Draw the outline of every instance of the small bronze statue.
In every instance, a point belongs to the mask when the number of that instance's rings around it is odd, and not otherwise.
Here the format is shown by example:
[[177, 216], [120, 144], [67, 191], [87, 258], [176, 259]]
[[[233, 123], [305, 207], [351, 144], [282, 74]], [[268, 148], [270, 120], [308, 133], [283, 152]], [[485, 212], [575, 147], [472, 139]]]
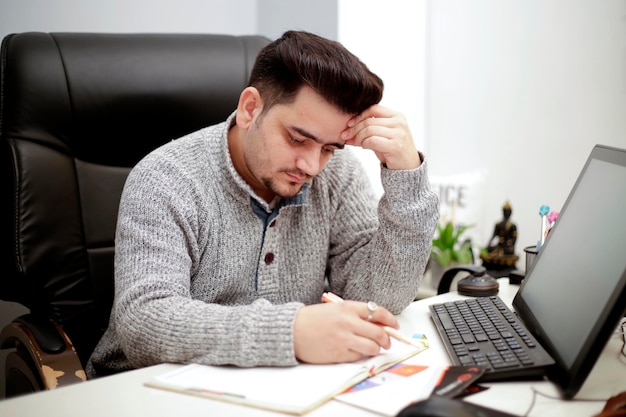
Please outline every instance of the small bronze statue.
[[503, 219], [495, 225], [493, 234], [486, 248], [486, 254], [484, 253], [480, 256], [483, 261], [483, 265], [490, 271], [501, 271], [506, 275], [510, 270], [515, 269], [515, 264], [519, 258], [515, 253], [515, 245], [517, 237], [517, 227], [510, 219], [512, 212], [511, 204], [507, 201], [502, 207]]

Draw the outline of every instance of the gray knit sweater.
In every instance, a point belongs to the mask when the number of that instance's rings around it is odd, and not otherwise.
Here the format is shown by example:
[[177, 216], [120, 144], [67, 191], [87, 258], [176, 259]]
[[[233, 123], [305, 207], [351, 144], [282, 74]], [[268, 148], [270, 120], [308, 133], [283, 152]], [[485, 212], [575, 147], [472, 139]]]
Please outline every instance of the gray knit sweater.
[[232, 115], [226, 122], [198, 131], [164, 145], [147, 156], [132, 170], [126, 182], [120, 206], [116, 239], [115, 270], [115, 300], [108, 328], [89, 361], [87, 372], [90, 377], [165, 362], [181, 363], [230, 364], [241, 366], [285, 366], [297, 364], [293, 344], [293, 326], [296, 313], [304, 304], [319, 303], [327, 277], [332, 290], [347, 299], [374, 301], [398, 314], [414, 299], [430, 252], [431, 242], [438, 219], [438, 198], [430, 189], [425, 164], [414, 170], [382, 170], [383, 196], [377, 204], [362, 166], [348, 148], [336, 151], [327, 166], [291, 204], [279, 208], [278, 215], [267, 225], [250, 207], [253, 198], [269, 213], [268, 205], [255, 194], [233, 168], [227, 145], [227, 133]]

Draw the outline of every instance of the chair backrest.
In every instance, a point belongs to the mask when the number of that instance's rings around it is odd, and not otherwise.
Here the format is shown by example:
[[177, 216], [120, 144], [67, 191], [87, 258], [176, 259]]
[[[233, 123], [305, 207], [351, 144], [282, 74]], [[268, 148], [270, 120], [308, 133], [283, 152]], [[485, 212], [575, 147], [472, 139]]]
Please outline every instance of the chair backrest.
[[259, 36], [236, 36], [201, 34], [138, 34], [46, 33], [31, 32], [9, 35], [2, 41], [0, 81], [0, 190], [3, 208], [0, 215], [1, 258], [0, 299], [19, 302], [35, 313], [54, 318], [70, 336], [84, 364], [107, 325], [113, 297], [114, 234], [121, 191], [129, 170], [147, 153], [160, 145], [197, 129], [222, 121], [235, 109], [240, 92], [245, 86], [256, 55], [270, 40]]

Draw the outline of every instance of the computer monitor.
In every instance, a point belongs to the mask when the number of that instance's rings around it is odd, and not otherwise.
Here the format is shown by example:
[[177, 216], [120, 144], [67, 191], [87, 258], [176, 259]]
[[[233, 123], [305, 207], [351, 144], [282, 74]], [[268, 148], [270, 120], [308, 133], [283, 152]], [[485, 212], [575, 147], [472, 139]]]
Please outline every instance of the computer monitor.
[[541, 344], [553, 357], [557, 364], [550, 371], [549, 378], [557, 384], [565, 398], [572, 398], [581, 387], [626, 309], [626, 150], [596, 144], [588, 158], [553, 227], [526, 276], [513, 302], [514, 309]]

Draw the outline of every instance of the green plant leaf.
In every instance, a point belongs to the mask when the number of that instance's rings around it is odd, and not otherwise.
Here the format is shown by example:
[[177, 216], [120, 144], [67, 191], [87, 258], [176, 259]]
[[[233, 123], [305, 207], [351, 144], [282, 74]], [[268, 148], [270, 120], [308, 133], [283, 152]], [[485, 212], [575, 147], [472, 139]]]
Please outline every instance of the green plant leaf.
[[472, 250], [470, 242], [466, 241], [455, 251], [455, 255], [456, 259], [459, 263], [466, 264], [468, 264], [472, 262], [473, 255], [472, 254]]
[[456, 227], [449, 221], [444, 224], [439, 223], [437, 226], [437, 236], [433, 239], [431, 255], [443, 268], [453, 262], [464, 263], [471, 263], [473, 258], [471, 243], [467, 241], [460, 243], [461, 235], [472, 225]]
[[444, 267], [448, 265], [452, 262], [452, 252], [449, 250], [442, 250], [438, 248], [433, 248], [432, 252], [432, 256], [438, 264]]

